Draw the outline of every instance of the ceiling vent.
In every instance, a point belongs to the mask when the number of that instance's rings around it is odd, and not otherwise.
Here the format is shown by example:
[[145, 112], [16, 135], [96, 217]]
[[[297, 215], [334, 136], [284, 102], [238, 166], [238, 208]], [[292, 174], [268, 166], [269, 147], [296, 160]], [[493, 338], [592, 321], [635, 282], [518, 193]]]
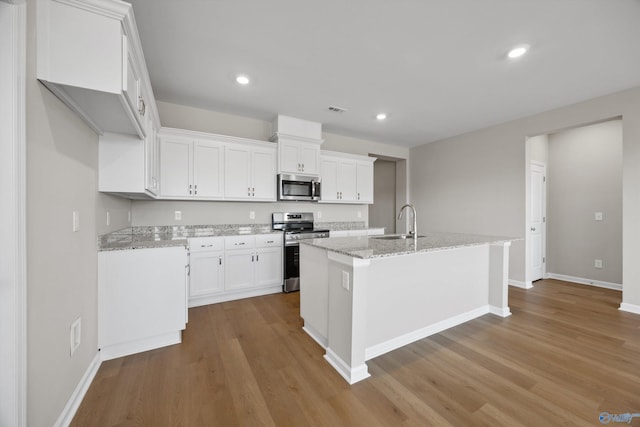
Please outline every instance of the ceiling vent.
[[331, 105], [328, 107], [329, 111], [330, 111], [338, 113], [343, 113], [348, 110], [347, 109], [340, 107], [332, 105]]

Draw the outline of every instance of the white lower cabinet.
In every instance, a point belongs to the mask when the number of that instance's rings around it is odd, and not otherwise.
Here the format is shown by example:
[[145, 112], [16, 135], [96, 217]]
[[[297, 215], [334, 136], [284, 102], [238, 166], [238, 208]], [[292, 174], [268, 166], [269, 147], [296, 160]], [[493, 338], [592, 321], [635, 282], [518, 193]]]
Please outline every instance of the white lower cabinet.
[[187, 278], [188, 256], [185, 247], [103, 251], [98, 253], [98, 318], [98, 343], [103, 360], [111, 359], [181, 342], [181, 331], [186, 328], [187, 316]]
[[279, 234], [263, 234], [259, 235], [250, 235], [189, 239], [190, 257], [190, 280], [189, 307], [193, 307], [230, 300], [281, 292], [283, 280], [283, 236]]

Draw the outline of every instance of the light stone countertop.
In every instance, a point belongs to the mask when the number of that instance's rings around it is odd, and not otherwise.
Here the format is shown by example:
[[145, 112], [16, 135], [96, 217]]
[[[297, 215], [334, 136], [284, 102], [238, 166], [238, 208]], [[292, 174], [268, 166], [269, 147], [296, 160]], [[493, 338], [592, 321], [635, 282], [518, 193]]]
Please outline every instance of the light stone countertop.
[[133, 227], [127, 228], [103, 235], [98, 237], [98, 251], [125, 250], [183, 246], [187, 246], [189, 238], [204, 237], [281, 233], [271, 229], [271, 224], [226, 224], [221, 225], [175, 226], [155, 226]]
[[378, 239], [379, 236], [345, 237], [323, 238], [317, 239], [301, 240], [300, 243], [324, 249], [356, 258], [366, 259], [413, 254], [423, 252], [444, 250], [470, 246], [474, 246], [492, 243], [499, 243], [522, 239], [499, 236], [488, 236], [456, 233], [428, 232], [422, 237], [418, 237], [416, 246], [413, 238], [390, 240]]

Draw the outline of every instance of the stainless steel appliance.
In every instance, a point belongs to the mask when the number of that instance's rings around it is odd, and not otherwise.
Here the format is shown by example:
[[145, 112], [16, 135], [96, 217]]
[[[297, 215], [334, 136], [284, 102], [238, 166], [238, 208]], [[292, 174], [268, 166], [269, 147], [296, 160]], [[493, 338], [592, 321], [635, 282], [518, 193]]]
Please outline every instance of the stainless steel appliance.
[[321, 191], [321, 180], [319, 176], [286, 174], [278, 174], [278, 200], [287, 201], [317, 201], [320, 199]]
[[284, 252], [283, 257], [284, 263], [283, 267], [284, 277], [283, 291], [286, 292], [298, 291], [300, 289], [299, 270], [299, 241], [304, 239], [323, 238], [329, 237], [329, 230], [318, 230], [314, 229], [314, 218], [313, 213], [309, 212], [302, 213], [281, 212], [272, 214], [272, 228], [275, 230], [280, 230], [284, 231]]

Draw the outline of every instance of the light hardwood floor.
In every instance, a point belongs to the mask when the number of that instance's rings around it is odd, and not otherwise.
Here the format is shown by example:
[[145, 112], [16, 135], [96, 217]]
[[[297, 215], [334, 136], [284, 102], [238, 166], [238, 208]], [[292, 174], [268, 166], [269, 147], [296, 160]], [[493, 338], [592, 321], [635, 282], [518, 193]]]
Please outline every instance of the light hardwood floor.
[[[640, 316], [619, 311], [621, 292], [545, 279], [529, 290], [509, 288], [509, 302], [513, 315], [505, 319], [487, 315], [369, 361], [370, 378], [350, 387], [323, 358], [324, 351], [301, 330], [298, 293], [272, 295], [191, 309], [181, 344], [103, 363], [73, 421], [72, 426], [274, 426], [473, 426], [477, 425], [498, 426], [600, 425], [599, 413], [640, 413]], [[634, 418], [631, 425], [640, 425], [640, 418]]]

